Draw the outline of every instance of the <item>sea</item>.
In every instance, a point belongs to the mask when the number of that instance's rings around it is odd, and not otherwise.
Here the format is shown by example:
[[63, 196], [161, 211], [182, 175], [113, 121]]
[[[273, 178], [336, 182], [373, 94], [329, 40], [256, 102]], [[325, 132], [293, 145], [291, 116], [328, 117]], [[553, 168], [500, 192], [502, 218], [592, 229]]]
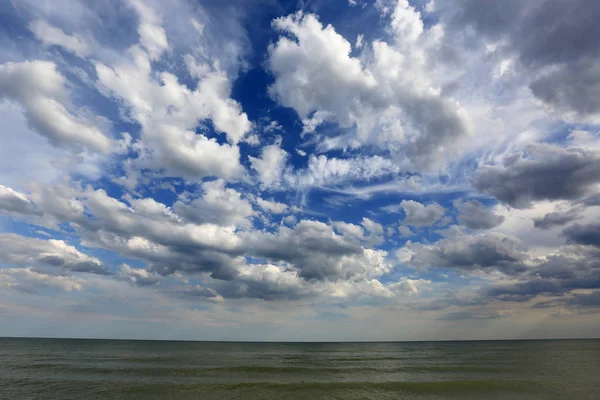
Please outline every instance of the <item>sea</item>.
[[579, 399], [600, 399], [600, 340], [488, 341], [351, 343], [261, 343], [56, 339], [0, 338], [0, 400], [53, 399], [62, 400], [137, 399], [368, 399]]

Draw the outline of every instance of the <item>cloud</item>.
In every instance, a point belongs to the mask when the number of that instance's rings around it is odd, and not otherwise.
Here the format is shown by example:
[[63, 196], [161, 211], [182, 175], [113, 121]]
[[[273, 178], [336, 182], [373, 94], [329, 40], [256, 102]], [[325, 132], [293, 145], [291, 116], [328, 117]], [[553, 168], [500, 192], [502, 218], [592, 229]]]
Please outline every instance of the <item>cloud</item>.
[[592, 222], [585, 224], [581, 224], [579, 223], [569, 226], [563, 230], [563, 234], [568, 242], [586, 245], [591, 245], [600, 247], [600, 223], [596, 222]]
[[425, 244], [408, 242], [398, 253], [402, 262], [410, 266], [418, 268], [446, 268], [469, 272], [485, 271], [489, 272], [498, 271], [508, 275], [514, 275], [520, 273], [526, 268], [526, 263], [529, 257], [523, 244], [517, 238], [495, 232], [470, 235], [457, 235], [442, 239], [432, 244]]
[[[443, 149], [451, 146], [466, 133], [467, 129], [456, 103], [439, 95], [432, 87], [432, 83], [427, 74], [428, 47], [433, 46], [435, 34], [425, 31], [419, 14], [405, 2], [399, 2], [392, 23], [392, 28], [399, 38], [393, 46], [381, 41], [373, 41], [371, 57], [357, 58], [351, 56], [351, 44], [330, 25], [324, 27], [315, 15], [299, 13], [274, 20], [273, 25], [282, 35], [277, 42], [269, 47], [269, 67], [276, 80], [269, 89], [270, 94], [283, 105], [294, 109], [303, 121], [306, 132], [312, 132], [322, 123], [335, 122], [343, 129], [344, 134], [322, 141], [322, 148], [354, 148], [367, 144], [404, 150], [403, 154], [421, 168], [430, 168], [444, 157]], [[403, 19], [401, 14], [411, 16]], [[403, 147], [392, 144], [403, 143]]]
[[257, 172], [259, 180], [264, 187], [279, 186], [288, 157], [288, 153], [279, 147], [280, 143], [276, 143], [262, 148], [260, 157], [249, 157], [251, 168]]
[[411, 295], [421, 293], [421, 286], [428, 286], [432, 284], [432, 281], [423, 279], [412, 279], [404, 277], [397, 282], [393, 283], [387, 286], [391, 290], [398, 291], [405, 294]]
[[0, 259], [8, 263], [27, 266], [31, 265], [34, 266], [41, 265], [60, 268], [66, 271], [95, 273], [96, 274], [107, 274], [106, 268], [97, 258], [91, 257], [81, 252], [74, 247], [61, 240], [50, 239], [46, 240], [37, 239], [18, 235], [10, 233], [1, 233], [0, 238]]
[[517, 208], [526, 208], [531, 206], [532, 201], [565, 199], [571, 200], [580, 198], [591, 192], [595, 184], [600, 183], [600, 155], [596, 151], [580, 147], [574, 147], [562, 148], [556, 145], [543, 143], [538, 143], [528, 146], [527, 158], [523, 153], [517, 153], [505, 158], [502, 165], [485, 165], [477, 169], [474, 179], [474, 184], [477, 189], [484, 193], [492, 195], [500, 201]]
[[530, 87], [534, 95], [549, 107], [551, 111], [571, 121], [583, 121], [595, 123], [600, 123], [600, 100], [598, 100], [600, 92], [600, 69], [598, 65], [599, 57], [593, 61], [583, 60], [553, 70], [541, 76], [531, 83]]
[[90, 48], [86, 40], [78, 35], [68, 35], [61, 29], [53, 26], [42, 20], [36, 20], [29, 24], [29, 29], [33, 32], [36, 38], [48, 46], [59, 46], [74, 53], [80, 57], [87, 57], [90, 53]]
[[556, 250], [550, 255], [533, 260], [528, 269], [521, 275], [517, 277], [518, 281], [505, 284], [496, 284], [482, 290], [485, 296], [507, 301], [526, 302], [540, 295], [553, 296], [562, 296], [576, 290], [585, 289], [595, 289], [600, 287], [600, 254], [595, 247], [571, 245]]
[[[357, 242], [356, 237], [335, 234], [333, 226], [318, 221], [302, 220], [292, 228], [280, 226], [273, 232], [252, 229], [238, 230], [237, 225], [244, 225], [246, 219], [254, 212], [249, 202], [241, 198], [238, 192], [225, 188], [223, 180], [205, 183], [203, 196], [187, 204], [178, 202], [171, 208], [150, 198], [137, 199], [129, 198], [129, 205], [111, 197], [103, 190], [70, 191], [66, 189], [53, 193], [53, 201], [36, 203], [46, 216], [55, 218], [58, 223], [64, 217], [81, 236], [85, 246], [105, 248], [129, 257], [145, 260], [148, 270], [165, 276], [178, 272], [189, 274], [208, 273], [212, 279], [239, 282], [248, 265], [247, 259], [259, 260], [264, 259], [271, 263], [285, 263], [286, 270], [304, 280], [312, 282], [349, 280], [356, 283], [375, 278], [390, 271], [392, 266], [387, 260], [387, 252], [366, 247], [366, 243]], [[369, 234], [364, 237], [366, 242], [380, 239], [383, 231], [382, 225], [365, 218], [362, 222]], [[31, 197], [42, 199], [36, 192]]]
[[292, 229], [281, 225], [275, 234], [261, 232], [245, 234], [247, 253], [274, 261], [282, 261], [287, 262], [297, 268], [299, 276], [307, 280], [344, 280], [378, 276], [390, 270], [391, 266], [386, 260], [387, 253], [383, 251], [363, 248], [353, 236], [337, 235], [331, 226], [318, 221], [302, 220]]
[[350, 223], [340, 222], [342, 221], [337, 221], [332, 224], [337, 232], [344, 236], [354, 238], [358, 240], [365, 240], [365, 232], [361, 226]]
[[536, 304], [536, 307], [557, 306], [563, 306], [577, 308], [595, 308], [600, 307], [600, 291], [596, 291], [591, 293], [575, 293], [568, 297], [555, 300], [551, 302], [540, 303]]
[[[435, 7], [439, 12], [443, 20], [456, 37], [462, 37], [496, 45], [494, 51], [505, 56], [515, 55], [522, 66], [529, 74], [531, 91], [552, 110], [558, 112], [568, 119], [575, 118], [599, 122], [600, 104], [597, 100], [597, 94], [600, 87], [597, 64], [600, 57], [600, 47], [594, 39], [600, 32], [595, 22], [600, 14], [600, 8], [595, 0], [579, 0], [568, 2], [561, 0], [549, 0], [533, 3], [510, 0], [499, 6], [488, 7], [475, 0], [466, 0], [455, 2], [442, 0], [435, 3]], [[468, 29], [474, 30], [470, 35]]]
[[[433, 333], [440, 324], [458, 329], [467, 322], [470, 336], [492, 338], [499, 333], [516, 336], [538, 323], [555, 328], [566, 319], [539, 320], [547, 310], [572, 314], [597, 312], [600, 275], [599, 213], [600, 159], [598, 86], [600, 49], [595, 36], [599, 6], [591, 0], [526, 2], [507, 0], [500, 5], [467, 0], [377, 1], [366, 14], [345, 6], [333, 13], [315, 3], [298, 14], [252, 0], [239, 7], [230, 2], [119, 0], [109, 5], [81, 0], [46, 2], [23, 0], [28, 5], [8, 4], [4, 18], [12, 28], [2, 40], [4, 52], [0, 65], [0, 119], [5, 120], [0, 149], [0, 206], [5, 233], [0, 233], [0, 302], [3, 311], [30, 324], [45, 318], [99, 314], [105, 332], [161, 332], [147, 327], [177, 326], [175, 335], [227, 336], [230, 329], [276, 338], [302, 331], [315, 340], [334, 340], [337, 333], [363, 339], [374, 339], [366, 327], [385, 320], [388, 333], [403, 325], [413, 337], [446, 338], [452, 332]], [[511, 327], [500, 318], [514, 314]], [[57, 328], [75, 335], [66, 323]], [[300, 329], [309, 318], [317, 323]]]
[[257, 205], [266, 212], [276, 214], [283, 214], [287, 212], [289, 208], [289, 206], [283, 203], [280, 203], [273, 200], [266, 200], [259, 197], [256, 200]]
[[[231, 178], [243, 171], [239, 161], [239, 148], [235, 145], [250, 128], [250, 124], [237, 103], [227, 97], [231, 89], [229, 81], [223, 72], [217, 71], [210, 72], [200, 80], [194, 91], [179, 83], [176, 76], [167, 72], [160, 73], [160, 81], [153, 80], [150, 60], [147, 54], [136, 45], [129, 49], [130, 59], [112, 67], [97, 63], [96, 68], [100, 86], [108, 93], [123, 101], [125, 107], [131, 115], [142, 127], [142, 140], [133, 147], [140, 153], [136, 164], [142, 167], [158, 170], [164, 169], [167, 175], [176, 176], [183, 176], [191, 179], [212, 176]], [[207, 137], [194, 131], [200, 122], [209, 119], [213, 122], [217, 131], [225, 132], [231, 144], [220, 144], [216, 139]]]
[[16, 191], [6, 186], [0, 185], [0, 211], [24, 215], [41, 215], [41, 213], [26, 195]]
[[7, 99], [18, 102], [21, 106], [29, 124], [35, 131], [44, 136], [54, 145], [58, 147], [65, 147], [80, 151], [82, 146], [103, 153], [108, 153], [112, 146], [111, 140], [107, 137], [93, 124], [81, 115], [75, 115], [67, 109], [74, 108], [70, 103], [66, 79], [58, 72], [54, 63], [46, 61], [27, 61], [19, 63], [10, 62], [0, 65], [0, 98]]
[[375, 236], [379, 236], [383, 235], [384, 230], [382, 225], [368, 218], [364, 217], [362, 218], [361, 224], [369, 234]]
[[483, 204], [476, 200], [469, 200], [471, 201], [461, 202], [457, 207], [459, 211], [458, 218], [460, 223], [470, 229], [491, 229], [502, 223], [505, 219], [505, 217], [495, 214], [483, 206]]
[[250, 202], [242, 197], [241, 193], [233, 189], [224, 187], [226, 186], [225, 181], [219, 179], [214, 181], [205, 182], [202, 187], [203, 192], [201, 197], [188, 201], [179, 200], [173, 206], [173, 210], [180, 216], [186, 220], [195, 223], [213, 223], [219, 225], [247, 226], [249, 222], [248, 218], [254, 215], [255, 213]]
[[135, 284], [142, 286], [149, 286], [158, 284], [161, 280], [161, 276], [147, 271], [148, 270], [143, 269], [131, 268], [128, 264], [123, 264], [120, 268], [116, 275], [118, 277]]
[[0, 288], [7, 287], [29, 293], [37, 293], [39, 288], [51, 288], [57, 290], [66, 292], [77, 291], [82, 291], [86, 282], [76, 277], [46, 274], [41, 272], [35, 271], [30, 267], [25, 268], [12, 268], [0, 269]]
[[[167, 176], [180, 177], [193, 180], [206, 177], [236, 178], [244, 171], [240, 163], [240, 152], [237, 144], [251, 131], [252, 125], [238, 102], [230, 98], [232, 83], [227, 71], [220, 68], [220, 63], [203, 61], [207, 55], [202, 51], [207, 39], [194, 29], [190, 13], [182, 3], [169, 11], [169, 28], [177, 31], [177, 39], [185, 25], [190, 27], [190, 39], [182, 41], [181, 56], [187, 70], [186, 81], [190, 76], [193, 83], [182, 82], [180, 77], [169, 71], [156, 69], [158, 65], [151, 63], [168, 49], [165, 31], [160, 25], [161, 19], [157, 12], [144, 2], [131, 2], [138, 12], [141, 22], [139, 29], [140, 43], [128, 48], [124, 56], [111, 64], [95, 63], [98, 80], [97, 85], [104, 94], [119, 101], [125, 114], [142, 126], [141, 137], [132, 147], [139, 156], [132, 165], [137, 169], [151, 169]], [[212, 128], [217, 134], [224, 134], [228, 143], [222, 143], [203, 132]], [[178, 21], [179, 26], [173, 26], [170, 17], [188, 12], [187, 16]]]
[[398, 229], [400, 236], [404, 238], [414, 236], [414, 232], [407, 226], [400, 226]]
[[420, 227], [431, 226], [440, 220], [445, 214], [445, 208], [438, 204], [434, 203], [428, 205], [424, 205], [418, 202], [411, 200], [403, 200], [400, 204], [400, 208], [404, 209], [405, 217], [403, 222], [411, 226]]
[[399, 172], [399, 168], [393, 161], [379, 156], [347, 158], [330, 158], [323, 155], [317, 156], [311, 155], [308, 160], [308, 164], [304, 169], [296, 170], [294, 174], [287, 174], [285, 180], [290, 187], [301, 188], [321, 187], [332, 186], [354, 182], [364, 181], [368, 181], [392, 176]]
[[479, 320], [484, 320], [495, 319], [505, 317], [511, 314], [511, 311], [505, 312], [496, 311], [478, 310], [469, 310], [467, 311], [460, 311], [456, 312], [448, 313], [444, 315], [439, 319], [449, 321]]
[[574, 209], [569, 209], [571, 210], [553, 212], [545, 214], [542, 218], [534, 218], [534, 226], [539, 229], [548, 230], [546, 229], [551, 229], [557, 226], [562, 226], [567, 224], [577, 219], [581, 218], [580, 210]]

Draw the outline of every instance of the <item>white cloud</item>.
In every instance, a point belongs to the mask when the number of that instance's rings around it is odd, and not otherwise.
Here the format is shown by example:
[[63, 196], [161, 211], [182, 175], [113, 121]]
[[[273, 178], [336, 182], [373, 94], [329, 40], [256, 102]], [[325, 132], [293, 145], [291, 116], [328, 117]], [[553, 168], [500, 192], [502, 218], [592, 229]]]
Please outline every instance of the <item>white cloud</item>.
[[395, 163], [388, 159], [378, 156], [373, 156], [369, 157], [365, 156], [345, 159], [339, 158], [329, 158], [324, 155], [317, 156], [311, 155], [305, 168], [295, 171], [295, 174], [287, 174], [285, 179], [290, 187], [302, 187], [306, 188], [313, 187], [337, 185], [354, 181], [367, 181], [373, 179], [392, 176], [399, 171], [399, 167]]
[[262, 148], [260, 157], [249, 157], [252, 169], [253, 169], [257, 172], [259, 180], [264, 187], [279, 186], [288, 156], [287, 152], [280, 148], [280, 143], [276, 143]]
[[365, 240], [365, 234], [362, 227], [359, 225], [357, 225], [340, 221], [337, 221], [332, 224], [338, 232], [344, 236], [357, 239], [358, 240]]
[[66, 292], [77, 291], [82, 291], [85, 285], [83, 280], [71, 276], [51, 275], [36, 271], [29, 267], [25, 268], [9, 268], [0, 270], [0, 288], [4, 286], [27, 292], [31, 292], [35, 293], [41, 287], [46, 287]]
[[367, 231], [371, 235], [383, 235], [383, 226], [380, 224], [368, 218], [364, 217], [362, 218], [361, 224]]
[[[305, 132], [313, 132], [322, 122], [337, 122], [343, 128], [355, 128], [355, 134], [349, 133], [323, 142], [324, 148], [355, 147], [365, 144], [374, 144], [400, 151], [421, 168], [430, 168], [449, 155], [444, 150], [454, 145], [467, 131], [458, 105], [451, 99], [441, 97], [427, 74], [428, 49], [436, 44], [437, 32], [425, 32], [419, 15], [407, 2], [399, 2], [392, 19], [391, 27], [398, 38], [393, 46], [379, 41], [374, 41], [372, 57], [356, 58], [350, 56], [352, 45], [329, 25], [324, 28], [315, 15], [299, 13], [276, 19], [273, 24], [280, 32], [291, 34], [292, 39], [282, 35], [278, 42], [269, 48], [269, 67], [276, 79], [270, 90], [271, 95], [283, 105], [294, 109], [305, 124]], [[403, 143], [399, 147], [391, 143]]]
[[[187, 53], [184, 58], [190, 74], [196, 79], [196, 87], [192, 89], [179, 81], [178, 77], [167, 71], [153, 71], [151, 61], [160, 55], [167, 47], [164, 31], [158, 26], [145, 26], [141, 24], [141, 43], [145, 50], [137, 44], [128, 49], [127, 57], [111, 66], [100, 63], [96, 64], [99, 87], [107, 94], [115, 97], [123, 102], [124, 110], [142, 126], [142, 138], [133, 147], [140, 154], [135, 166], [159, 170], [170, 176], [183, 176], [191, 180], [208, 176], [231, 178], [239, 176], [243, 170], [239, 162], [240, 153], [237, 144], [251, 129], [251, 123], [239, 104], [229, 97], [231, 92], [231, 82], [226, 73], [218, 68], [218, 62], [213, 66], [197, 64], [193, 55]], [[216, 139], [210, 139], [196, 130], [203, 127], [203, 123], [210, 120], [217, 132], [225, 134], [229, 143], [220, 144]], [[157, 17], [150, 15], [153, 11], [141, 3], [134, 2], [143, 22], [148, 19], [157, 23]]]
[[67, 35], [59, 28], [53, 26], [42, 20], [36, 20], [29, 24], [29, 29], [33, 32], [36, 38], [48, 46], [52, 46], [53, 45], [62, 47], [72, 52], [81, 57], [87, 57], [90, 53], [90, 47], [86, 41], [81, 37], [77, 35]]
[[75, 108], [70, 104], [66, 79], [57, 71], [55, 63], [44, 61], [27, 61], [20, 63], [14, 63], [10, 62], [0, 65], [0, 98], [6, 98], [19, 103], [22, 107], [28, 122], [38, 133], [46, 137], [54, 145], [60, 147], [66, 147], [79, 150], [84, 146], [91, 150], [108, 153], [112, 148], [111, 140], [107, 137], [93, 124], [81, 115], [74, 114], [67, 108]]
[[178, 201], [174, 204], [173, 208], [176, 213], [186, 220], [196, 223], [214, 223], [222, 225], [236, 225], [249, 226], [248, 218], [255, 214], [249, 201], [243, 198], [240, 192], [233, 189], [225, 187], [225, 181], [220, 180], [203, 183], [203, 192], [201, 197], [188, 201]]
[[163, 52], [168, 49], [168, 43], [166, 34], [163, 28], [157, 25], [145, 23], [141, 23], [138, 29], [138, 32], [140, 36], [140, 43], [146, 50], [153, 61], [159, 59]]
[[271, 200], [266, 200], [259, 197], [256, 200], [256, 202], [260, 208], [267, 212], [275, 214], [283, 214], [287, 212], [289, 208], [289, 206], [283, 203], [281, 203]]

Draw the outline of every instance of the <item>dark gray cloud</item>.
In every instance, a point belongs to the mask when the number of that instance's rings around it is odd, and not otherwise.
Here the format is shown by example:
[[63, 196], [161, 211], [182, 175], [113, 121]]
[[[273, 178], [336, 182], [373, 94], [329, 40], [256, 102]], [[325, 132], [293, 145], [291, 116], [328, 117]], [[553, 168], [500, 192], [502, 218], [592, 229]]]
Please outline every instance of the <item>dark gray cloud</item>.
[[563, 234], [566, 238], [568, 242], [573, 243], [585, 245], [591, 245], [600, 247], [600, 222], [591, 222], [593, 223], [581, 224], [575, 224], [564, 229]]
[[558, 111], [566, 113], [574, 112], [577, 117], [584, 119], [589, 116], [593, 117], [600, 112], [600, 58], [586, 59], [563, 66], [542, 75], [530, 84], [530, 88], [535, 96]]
[[586, 206], [600, 206], [600, 193], [595, 193], [581, 200], [581, 203]]
[[518, 153], [506, 158], [502, 165], [489, 165], [481, 167], [477, 170], [474, 179], [474, 185], [480, 191], [493, 196], [502, 202], [517, 208], [528, 208], [533, 201], [566, 199], [571, 200], [581, 198], [590, 192], [593, 186], [600, 181], [600, 156], [598, 152], [581, 147], [574, 147], [562, 148], [551, 144], [539, 143], [528, 146], [527, 158], [523, 153]]
[[459, 210], [458, 221], [463, 225], [470, 229], [490, 229], [495, 227], [503, 222], [505, 218], [502, 216], [496, 215], [490, 211], [480, 202], [476, 200], [471, 200], [457, 205]]
[[[600, 3], [594, 0], [549, 0], [531, 1], [509, 0], [498, 2], [484, 2], [476, 0], [442, 1], [438, 6], [442, 12], [441, 17], [453, 31], [473, 42], [479, 40], [500, 43], [498, 50], [509, 56], [515, 55], [522, 65], [529, 70], [532, 77], [531, 88], [535, 96], [550, 106], [560, 111], [573, 112], [582, 117], [597, 115], [600, 110], [599, 96], [600, 90], [600, 70], [597, 65], [600, 58], [600, 27], [597, 22], [600, 17]], [[468, 29], [473, 31], [470, 35]]]
[[283, 261], [291, 264], [298, 269], [298, 275], [307, 280], [329, 280], [348, 279], [353, 277], [370, 276], [380, 274], [388, 268], [383, 258], [383, 252], [365, 249], [353, 238], [335, 234], [332, 226], [316, 221], [302, 220], [292, 229], [281, 226], [276, 234], [264, 233], [258, 233], [246, 235], [246, 253], [273, 261]]
[[244, 276], [234, 281], [224, 282], [223, 281], [215, 282], [215, 289], [225, 298], [252, 298], [270, 301], [275, 300], [296, 300], [312, 296], [316, 296], [320, 293], [315, 287], [297, 276], [296, 272], [290, 271], [277, 272], [271, 271], [269, 274], [269, 269], [276, 270], [275, 266], [267, 266], [259, 265], [252, 267], [259, 270], [264, 275], [260, 276]]
[[580, 218], [579, 210], [575, 209], [569, 209], [571, 210], [553, 212], [545, 214], [543, 218], [533, 218], [534, 226], [539, 229], [547, 230], [557, 226], [562, 226], [567, 224], [579, 218]]
[[547, 301], [539, 302], [532, 306], [534, 308], [546, 308], [565, 307], [575, 309], [589, 309], [593, 310], [600, 307], [600, 291], [596, 291], [591, 293], [575, 293], [571, 295]]
[[436, 267], [456, 269], [461, 271], [492, 270], [500, 271], [509, 275], [514, 275], [524, 271], [527, 257], [523, 243], [518, 239], [514, 237], [495, 232], [485, 234], [471, 235], [459, 235], [442, 239], [431, 245], [425, 245], [418, 243], [411, 243], [404, 247], [410, 254], [406, 263], [415, 267]]
[[483, 289], [485, 296], [507, 301], [528, 301], [540, 295], [563, 296], [574, 290], [583, 289], [593, 289], [600, 288], [600, 251], [594, 247], [586, 246], [566, 246], [554, 254], [538, 260], [528, 269], [518, 277], [519, 282], [511, 284], [497, 285]]

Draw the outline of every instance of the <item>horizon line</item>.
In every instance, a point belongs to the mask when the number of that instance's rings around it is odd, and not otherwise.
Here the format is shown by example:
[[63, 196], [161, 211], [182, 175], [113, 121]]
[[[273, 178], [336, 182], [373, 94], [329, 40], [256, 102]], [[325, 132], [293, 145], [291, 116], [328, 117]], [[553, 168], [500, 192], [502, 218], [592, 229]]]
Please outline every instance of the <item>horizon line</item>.
[[0, 340], [5, 339], [29, 339], [52, 340], [93, 340], [98, 341], [102, 340], [111, 341], [127, 341], [150, 342], [175, 342], [198, 343], [231, 343], [274, 344], [334, 344], [389, 343], [444, 343], [467, 342], [505, 342], [528, 341], [558, 341], [581, 340], [600, 340], [600, 337], [585, 337], [563, 338], [521, 338], [499, 339], [450, 339], [428, 340], [372, 340], [350, 341], [283, 341], [251, 340], [206, 340], [184, 339], [151, 339], [129, 338], [109, 338], [87, 337], [55, 337], [33, 336], [4, 336], [0, 335]]

